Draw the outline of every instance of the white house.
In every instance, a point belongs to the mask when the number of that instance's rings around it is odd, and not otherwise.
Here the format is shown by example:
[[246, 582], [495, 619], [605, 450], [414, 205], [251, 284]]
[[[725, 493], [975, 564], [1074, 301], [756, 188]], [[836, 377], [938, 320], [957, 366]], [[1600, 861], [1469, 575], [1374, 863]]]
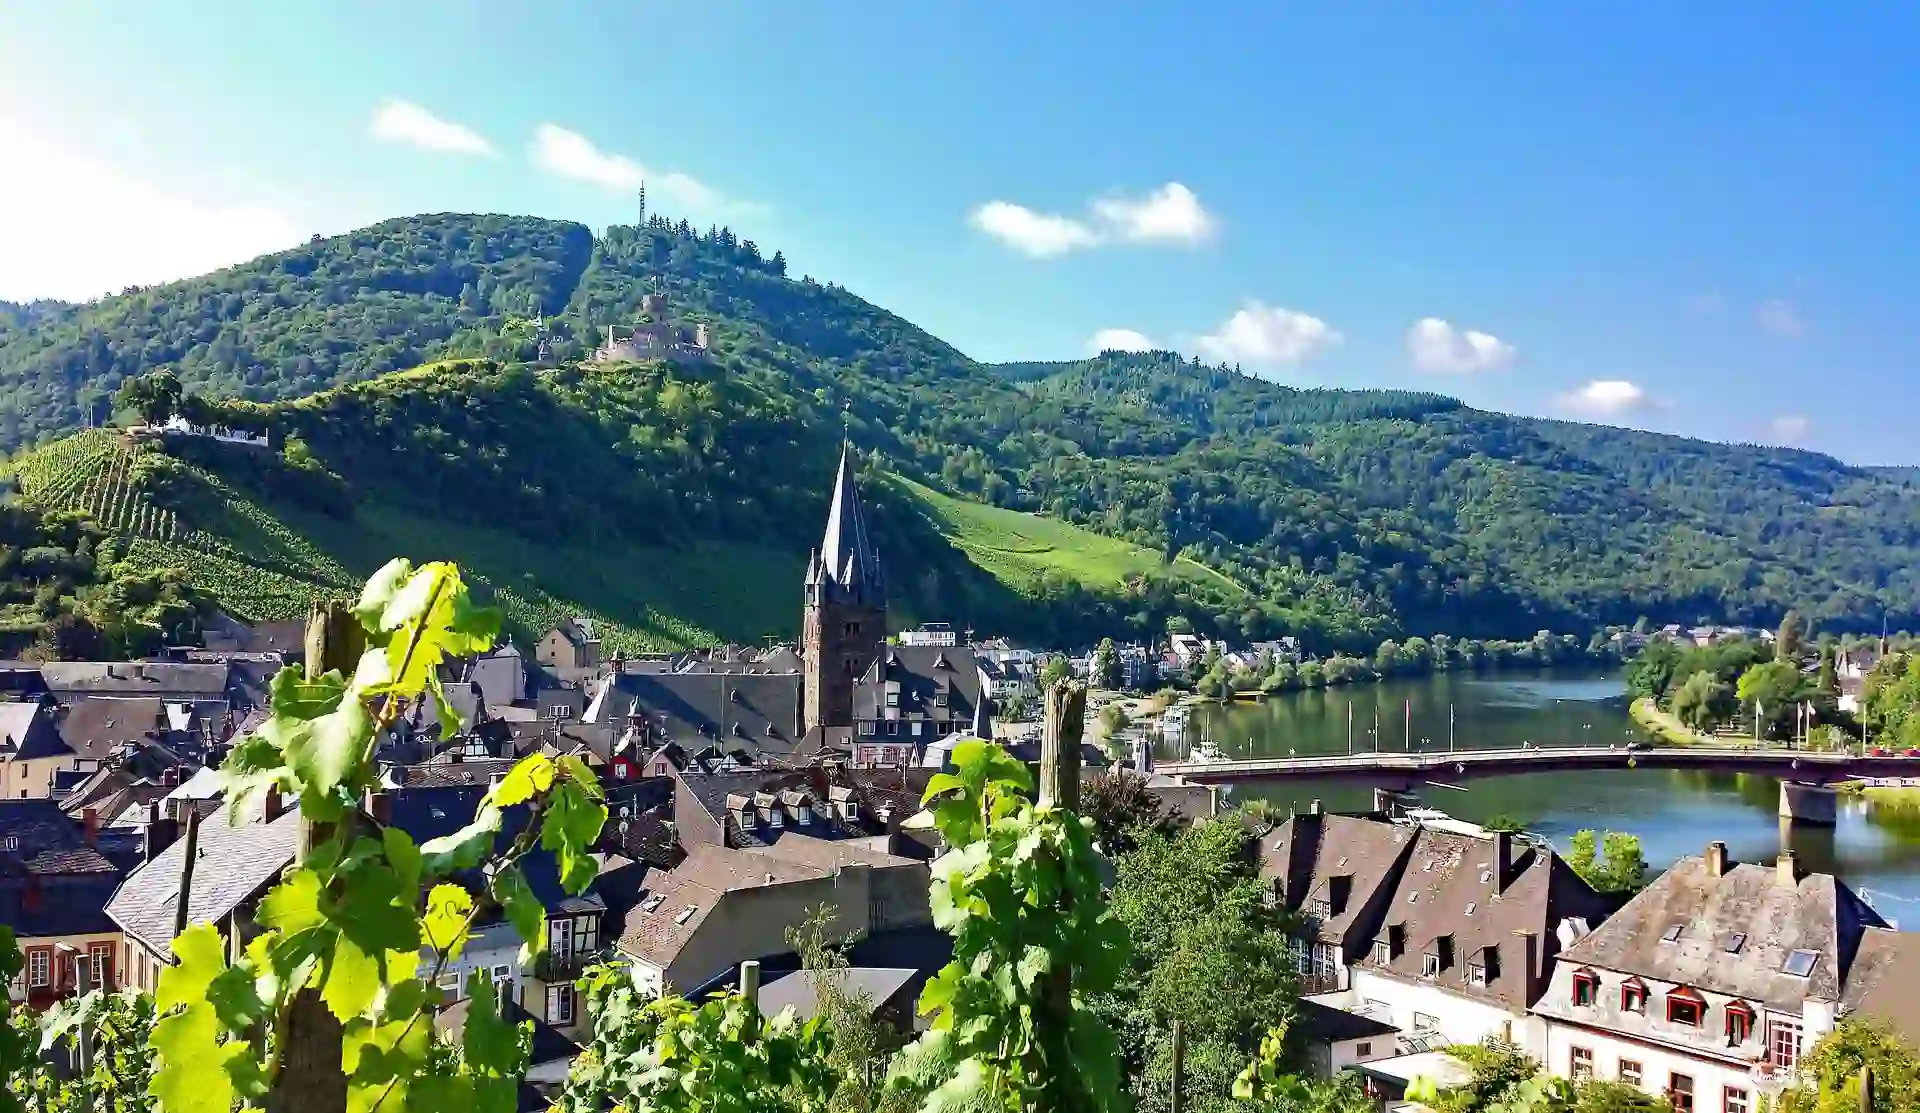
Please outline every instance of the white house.
[[1544, 1052], [1544, 1027], [1528, 1011], [1554, 971], [1556, 952], [1605, 914], [1608, 904], [1547, 847], [1528, 845], [1510, 835], [1445, 822], [1403, 825], [1377, 819], [1311, 813], [1295, 817], [1263, 842], [1264, 872], [1275, 879], [1276, 891], [1289, 907], [1299, 910], [1307, 932], [1296, 951], [1311, 1000], [1392, 1025], [1399, 1054], [1500, 1037], [1537, 1056]]
[[1669, 1098], [1678, 1113], [1754, 1113], [1791, 1078], [1803, 1054], [1835, 1026], [1864, 937], [1886, 923], [1844, 884], [1828, 874], [1799, 875], [1790, 852], [1771, 865], [1731, 864], [1724, 843], [1714, 842], [1703, 857], [1683, 859], [1599, 927], [1563, 951], [1552, 980], [1532, 1011], [1546, 1023], [1545, 1066], [1558, 1075], [1620, 1081]]

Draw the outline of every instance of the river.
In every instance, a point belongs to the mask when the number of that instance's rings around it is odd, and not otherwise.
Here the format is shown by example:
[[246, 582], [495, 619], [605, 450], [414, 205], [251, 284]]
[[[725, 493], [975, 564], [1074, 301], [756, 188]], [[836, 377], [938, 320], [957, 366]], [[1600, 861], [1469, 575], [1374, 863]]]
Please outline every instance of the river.
[[[1473, 781], [1457, 789], [1425, 786], [1422, 802], [1473, 822], [1508, 816], [1564, 850], [1575, 831], [1588, 828], [1638, 834], [1651, 867], [1661, 869], [1682, 855], [1701, 853], [1711, 840], [1725, 840], [1735, 861], [1770, 861], [1788, 845], [1808, 869], [1836, 873], [1888, 918], [1920, 929], [1920, 823], [1882, 811], [1857, 798], [1842, 798], [1838, 827], [1783, 826], [1777, 817], [1778, 783], [1764, 778], [1670, 770], [1514, 776]], [[1197, 750], [1228, 758], [1296, 754], [1335, 754], [1353, 750], [1372, 750], [1376, 723], [1383, 749], [1445, 751], [1451, 738], [1459, 748], [1619, 744], [1642, 736], [1629, 718], [1623, 684], [1617, 672], [1565, 669], [1443, 674], [1283, 695], [1266, 701], [1196, 708], [1183, 736], [1160, 747], [1162, 757], [1183, 757]], [[1238, 785], [1235, 800], [1261, 798], [1303, 810], [1316, 797], [1331, 811], [1370, 807], [1371, 790], [1356, 785]]]

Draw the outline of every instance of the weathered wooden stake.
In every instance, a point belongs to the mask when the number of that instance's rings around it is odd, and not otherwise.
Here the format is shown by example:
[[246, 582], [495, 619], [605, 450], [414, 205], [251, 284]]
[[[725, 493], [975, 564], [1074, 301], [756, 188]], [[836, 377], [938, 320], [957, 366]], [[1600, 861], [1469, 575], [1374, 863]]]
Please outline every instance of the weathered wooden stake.
[[186, 830], [174, 922], [174, 938], [184, 933], [188, 925], [191, 888], [198, 852], [198, 844], [201, 816], [195, 801], [185, 799], [186, 811]]
[[[346, 1106], [346, 1079], [342, 1066], [342, 1028], [317, 991], [309, 988], [299, 992], [289, 1006], [286, 1024], [286, 1047], [279, 1076], [264, 1104], [269, 1113], [344, 1113]], [[305, 675], [312, 680], [333, 669], [351, 679], [365, 648], [365, 633], [347, 603], [315, 603], [311, 609], [305, 640]], [[302, 859], [333, 835], [331, 825], [315, 822], [302, 813], [298, 854]]]
[[1041, 759], [1039, 798], [1041, 805], [1050, 804], [1076, 812], [1080, 803], [1081, 743], [1083, 734], [1087, 691], [1085, 685], [1072, 681], [1059, 681], [1046, 694]]
[[1861, 1069], [1858, 1104], [1859, 1113], [1874, 1113], [1874, 1077], [1871, 1065], [1863, 1065]]
[[746, 960], [740, 966], [740, 995], [757, 1009], [759, 1005], [761, 974], [761, 966], [758, 960]]
[[1172, 1022], [1171, 1045], [1172, 1056], [1169, 1101], [1169, 1113], [1182, 1113], [1183, 1104], [1185, 1043], [1183, 1021], [1176, 1019]]

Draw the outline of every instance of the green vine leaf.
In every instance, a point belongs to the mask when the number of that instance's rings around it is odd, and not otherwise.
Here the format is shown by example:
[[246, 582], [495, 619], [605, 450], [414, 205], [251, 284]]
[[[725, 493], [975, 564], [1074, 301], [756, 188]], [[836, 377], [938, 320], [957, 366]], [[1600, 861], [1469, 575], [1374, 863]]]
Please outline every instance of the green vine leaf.
[[425, 918], [423, 925], [427, 944], [448, 961], [457, 960], [469, 936], [468, 925], [474, 906], [471, 896], [461, 887], [446, 882], [434, 887], [428, 895]]

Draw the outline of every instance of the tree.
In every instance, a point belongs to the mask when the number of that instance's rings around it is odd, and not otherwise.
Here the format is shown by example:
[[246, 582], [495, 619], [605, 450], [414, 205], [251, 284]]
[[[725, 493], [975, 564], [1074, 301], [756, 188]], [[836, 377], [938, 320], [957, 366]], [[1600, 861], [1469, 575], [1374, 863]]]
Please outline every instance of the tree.
[[1072, 668], [1067, 658], [1063, 655], [1050, 656], [1040, 672], [1040, 686], [1043, 691], [1049, 690], [1057, 684], [1072, 679]]
[[[62, 1001], [37, 1020], [24, 1009], [14, 1018], [22, 1036], [48, 1051], [58, 1049], [63, 1059], [78, 1066], [76, 1070], [24, 1071], [6, 1076], [16, 1095], [32, 1113], [150, 1113], [156, 1106], [150, 1091], [155, 1057], [149, 1043], [155, 1017], [154, 999], [129, 989], [111, 993], [95, 990], [83, 996]], [[86, 1038], [86, 1062], [81, 1061], [84, 1031]], [[0, 1093], [0, 1109], [5, 1107], [5, 1096]]]
[[1757, 712], [1763, 737], [1774, 737], [1780, 729], [1791, 722], [1795, 708], [1805, 693], [1805, 680], [1797, 666], [1785, 661], [1776, 660], [1751, 666], [1741, 675], [1737, 688], [1738, 698], [1750, 714]]
[[1805, 621], [1798, 610], [1788, 610], [1778, 629], [1775, 644], [1776, 660], [1792, 664], [1797, 668], [1804, 651], [1806, 628]]
[[1121, 687], [1122, 671], [1117, 651], [1112, 638], [1103, 638], [1099, 643], [1093, 656], [1091, 664], [1092, 681], [1095, 686], [1107, 689], [1117, 689]]
[[828, 1106], [829, 1113], [872, 1113], [888, 1103], [884, 1088], [876, 1084], [883, 1072], [875, 1070], [904, 1042], [891, 1028], [875, 1019], [872, 995], [846, 985], [849, 963], [845, 943], [836, 944], [827, 937], [836, 910], [827, 904], [814, 909], [803, 924], [786, 932], [787, 943], [801, 959], [803, 969], [813, 974], [816, 1006], [822, 1034], [831, 1048], [824, 1058], [835, 1089]]
[[1296, 976], [1287, 937], [1288, 916], [1268, 900], [1268, 888], [1259, 878], [1253, 834], [1234, 816], [1198, 823], [1174, 835], [1141, 831], [1137, 848], [1115, 861], [1116, 876], [1110, 895], [1111, 906], [1134, 940], [1132, 958], [1112, 992], [1094, 1006], [1120, 1033], [1126, 1076], [1134, 1080], [1134, 1097], [1142, 1113], [1164, 1111], [1171, 1064], [1171, 1022], [1182, 1020], [1186, 1042], [1187, 1108], [1199, 1113], [1224, 1109], [1235, 1077], [1259, 1051], [1262, 1033], [1292, 1016]]
[[1627, 833], [1607, 832], [1597, 841], [1594, 830], [1581, 830], [1573, 836], [1566, 858], [1568, 865], [1597, 891], [1605, 893], [1630, 893], [1638, 891], [1645, 883], [1647, 867], [1639, 837]]
[[1732, 717], [1738, 708], [1733, 687], [1723, 683], [1712, 673], [1702, 670], [1689, 677], [1673, 695], [1671, 712], [1691, 729], [1705, 734]]
[[165, 369], [128, 379], [124, 381], [116, 397], [116, 407], [137, 411], [147, 425], [161, 425], [179, 409], [183, 393], [180, 379], [171, 371]]
[[1676, 644], [1666, 638], [1655, 638], [1647, 644], [1629, 664], [1626, 671], [1626, 680], [1630, 694], [1636, 698], [1663, 699], [1672, 685], [1680, 662], [1681, 650]]
[[1859, 1079], [1862, 1066], [1872, 1066], [1874, 1080], [1873, 1113], [1907, 1113], [1920, 1108], [1920, 1054], [1891, 1029], [1874, 1021], [1843, 1019], [1800, 1063], [1801, 1084], [1782, 1093], [1776, 1107], [1778, 1113], [1855, 1113], [1859, 1108]]
[[1133, 851], [1140, 838], [1151, 835], [1171, 836], [1178, 831], [1178, 819], [1149, 788], [1145, 778], [1129, 770], [1117, 769], [1113, 772], [1089, 778], [1082, 789], [1082, 814], [1094, 822], [1096, 843], [1109, 858], [1117, 858]]

